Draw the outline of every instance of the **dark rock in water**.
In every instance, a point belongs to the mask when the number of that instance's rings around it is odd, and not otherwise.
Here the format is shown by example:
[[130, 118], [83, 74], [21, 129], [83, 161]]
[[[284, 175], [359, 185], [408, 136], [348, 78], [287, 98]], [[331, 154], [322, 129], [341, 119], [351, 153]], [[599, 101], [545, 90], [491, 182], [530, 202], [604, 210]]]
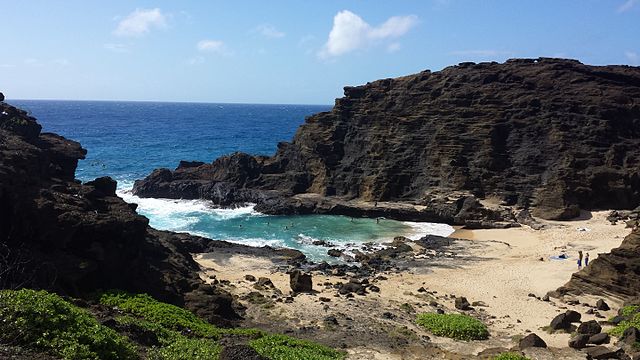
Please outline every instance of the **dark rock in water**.
[[334, 257], [339, 257], [344, 253], [340, 250], [336, 249], [329, 249], [327, 252], [328, 255]]
[[[275, 156], [267, 157], [236, 153], [197, 167], [155, 171], [144, 180], [136, 182], [134, 191], [138, 196], [210, 199], [222, 205], [254, 201], [260, 211], [277, 214], [330, 213], [343, 215], [411, 219], [481, 227], [511, 226], [516, 223], [512, 212], [489, 209], [478, 204], [477, 198], [496, 196], [507, 206], [531, 207], [533, 216], [549, 219], [567, 219], [579, 215], [581, 209], [632, 209], [640, 205], [640, 180], [635, 159], [640, 158], [640, 110], [634, 100], [640, 98], [640, 68], [627, 66], [588, 66], [574, 60], [541, 58], [535, 59], [451, 66], [437, 72], [427, 71], [394, 79], [378, 80], [362, 86], [345, 88], [345, 97], [336, 100], [333, 110], [308, 117], [290, 143], [279, 143]], [[424, 206], [423, 210], [407, 207], [401, 209], [370, 206], [365, 209], [336, 199], [349, 198], [367, 201], [409, 201]], [[316, 194], [312, 196], [290, 197], [298, 194]]]
[[594, 335], [593, 335], [589, 338], [588, 343], [591, 344], [597, 345], [608, 344], [610, 340], [610, 338], [609, 334], [605, 333], [599, 333]]
[[293, 292], [312, 292], [312, 276], [309, 274], [305, 274], [298, 270], [295, 270], [290, 273], [290, 286]]
[[590, 320], [582, 323], [578, 326], [577, 331], [578, 334], [582, 334], [593, 335], [600, 333], [602, 329], [598, 322], [594, 320]]
[[602, 311], [606, 311], [610, 310], [610, 308], [606, 302], [603, 299], [599, 299], [596, 303], [596, 307], [597, 309]]
[[519, 349], [523, 350], [523, 349], [527, 348], [534, 347], [546, 348], [547, 346], [543, 339], [542, 339], [537, 335], [535, 333], [531, 333], [526, 336], [519, 341]]
[[639, 330], [635, 327], [629, 327], [624, 331], [622, 336], [620, 339], [626, 343], [629, 344], [634, 344], [638, 342], [640, 342], [640, 330]]
[[115, 196], [116, 193], [117, 183], [116, 181], [109, 177], [101, 177], [91, 181], [87, 182], [86, 185], [94, 187], [97, 192], [98, 190], [100, 197], [111, 196]]
[[605, 254], [601, 254], [582, 270], [573, 274], [569, 282], [555, 291], [560, 295], [569, 294], [579, 294], [583, 293], [596, 294], [608, 293], [624, 299], [628, 299], [637, 296], [640, 292], [640, 228], [635, 227], [630, 234], [626, 236], [619, 247], [612, 249], [610, 253]]
[[225, 346], [221, 351], [219, 356], [219, 360], [268, 360], [268, 358], [264, 357], [258, 353], [251, 347], [247, 345], [237, 344], [239, 345]]
[[568, 346], [572, 348], [579, 349], [585, 348], [587, 344], [590, 336], [588, 335], [583, 334], [579, 334], [571, 338], [568, 343]]
[[456, 309], [463, 310], [470, 310], [471, 308], [470, 304], [466, 298], [464, 297], [456, 297], [455, 300], [454, 304]]

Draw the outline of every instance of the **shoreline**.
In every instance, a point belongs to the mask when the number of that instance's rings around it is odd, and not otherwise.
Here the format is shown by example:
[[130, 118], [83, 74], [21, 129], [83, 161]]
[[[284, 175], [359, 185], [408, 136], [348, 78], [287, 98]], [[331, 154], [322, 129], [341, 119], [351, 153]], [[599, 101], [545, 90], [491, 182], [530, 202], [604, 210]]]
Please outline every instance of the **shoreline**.
[[[206, 279], [229, 280], [229, 289], [248, 307], [245, 325], [264, 327], [275, 330], [282, 328], [314, 328], [296, 335], [330, 343], [345, 335], [348, 352], [358, 358], [419, 359], [414, 350], [401, 350], [394, 341], [399, 340], [389, 334], [402, 327], [409, 343], [422, 349], [473, 356], [489, 348], [511, 348], [516, 338], [532, 332], [542, 337], [555, 354], [566, 349], [570, 334], [550, 334], [542, 330], [561, 310], [574, 309], [584, 314], [587, 308], [582, 305], [569, 305], [561, 299], [540, 300], [545, 294], [565, 284], [577, 269], [574, 253], [579, 249], [589, 252], [592, 260], [618, 246], [629, 232], [623, 224], [610, 225], [606, 218], [608, 211], [598, 211], [589, 219], [568, 222], [558, 221], [543, 221], [547, 228], [533, 231], [530, 227], [474, 230], [456, 229], [455, 249], [452, 256], [436, 258], [425, 267], [410, 265], [405, 268], [375, 273], [368, 280], [381, 291], [351, 298], [337, 294], [335, 284], [347, 282], [358, 275], [312, 271], [315, 294], [298, 294], [289, 302], [284, 300], [290, 296], [289, 278], [284, 267], [268, 259], [232, 255], [226, 259], [218, 258], [213, 254], [199, 254], [194, 257], [203, 269], [201, 278]], [[482, 320], [488, 325], [491, 335], [489, 340], [463, 343], [434, 336], [415, 325], [415, 314], [443, 309], [447, 312], [460, 312], [454, 308], [454, 297], [464, 296], [471, 302], [479, 301], [483, 303], [467, 313]], [[275, 286], [264, 293], [269, 306], [251, 304], [247, 296], [255, 290], [254, 283], [243, 278], [247, 274], [270, 279]], [[619, 300], [603, 296], [612, 308], [608, 311], [601, 311], [601, 316], [610, 317], [620, 305]], [[570, 297], [592, 305], [601, 297], [587, 296]], [[563, 250], [569, 254], [570, 259], [559, 261], [548, 258]], [[375, 325], [386, 330], [369, 334], [363, 330]], [[339, 325], [331, 326], [325, 323], [328, 316], [333, 316]], [[409, 304], [416, 312], [406, 314], [404, 304]], [[593, 315], [585, 315], [582, 320], [598, 319]], [[560, 356], [571, 360], [571, 353]], [[414, 250], [421, 247], [412, 243]], [[419, 340], [429, 336], [429, 341]], [[413, 256], [419, 258], [419, 250]]]

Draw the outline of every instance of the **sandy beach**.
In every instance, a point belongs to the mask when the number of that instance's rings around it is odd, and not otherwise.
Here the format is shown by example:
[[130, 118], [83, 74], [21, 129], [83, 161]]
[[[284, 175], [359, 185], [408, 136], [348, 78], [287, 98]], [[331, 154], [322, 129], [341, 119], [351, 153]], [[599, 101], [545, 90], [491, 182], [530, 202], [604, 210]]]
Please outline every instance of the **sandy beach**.
[[[266, 300], [258, 306], [248, 304], [246, 325], [266, 327], [276, 330], [290, 328], [315, 328], [317, 340], [347, 349], [352, 358], [385, 359], [418, 359], [428, 353], [431, 358], [456, 358], [452, 353], [474, 355], [488, 348], [512, 348], [519, 337], [533, 331], [544, 339], [550, 347], [566, 347], [569, 334], [550, 334], [542, 330], [554, 316], [568, 308], [574, 308], [583, 314], [583, 321], [596, 318], [585, 314], [585, 305], [570, 306], [558, 299], [546, 301], [538, 299], [567, 282], [573, 272], [578, 271], [576, 260], [578, 250], [589, 253], [591, 260], [619, 245], [629, 231], [623, 224], [611, 225], [606, 219], [607, 211], [587, 213], [581, 220], [560, 222], [544, 220], [545, 230], [534, 230], [528, 227], [484, 230], [457, 230], [451, 237], [459, 238], [456, 249], [462, 249], [452, 256], [438, 259], [429, 266], [379, 274], [370, 280], [381, 291], [351, 298], [338, 295], [333, 285], [349, 281], [349, 276], [330, 276], [314, 273], [313, 284], [315, 293], [298, 295], [285, 301], [290, 294], [289, 277], [281, 266], [268, 259], [237, 255], [222, 258], [213, 254], [200, 254], [195, 257], [203, 268], [202, 278], [209, 281], [229, 280], [228, 289], [242, 298], [255, 291], [254, 282], [245, 279], [245, 275], [270, 278], [275, 287], [262, 292]], [[475, 307], [469, 314], [481, 318], [489, 327], [492, 337], [487, 341], [459, 342], [434, 336], [415, 325], [415, 313], [435, 311], [434, 304], [448, 312], [454, 312], [454, 297], [465, 296], [470, 302], [481, 301], [484, 305]], [[601, 313], [605, 318], [613, 315], [619, 304], [616, 299], [605, 298], [613, 310]], [[595, 305], [596, 297], [578, 297], [581, 303]], [[566, 260], [550, 259], [563, 252], [570, 257]], [[327, 316], [335, 318], [335, 323], [327, 324]]]

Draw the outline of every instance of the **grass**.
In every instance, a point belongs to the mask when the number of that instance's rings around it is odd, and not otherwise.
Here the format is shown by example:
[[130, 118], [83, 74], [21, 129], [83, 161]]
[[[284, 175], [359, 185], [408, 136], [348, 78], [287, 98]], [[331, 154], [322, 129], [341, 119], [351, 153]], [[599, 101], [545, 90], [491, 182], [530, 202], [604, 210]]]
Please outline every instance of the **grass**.
[[296, 339], [283, 335], [267, 335], [252, 341], [248, 344], [257, 351], [261, 355], [273, 360], [335, 360], [344, 359], [345, 354], [325, 346], [314, 343], [309, 341]]
[[442, 336], [452, 338], [458, 340], [483, 340], [489, 338], [489, 333], [485, 324], [478, 320], [469, 316], [460, 314], [448, 314], [424, 313], [417, 316], [417, 323], [428, 330], [436, 336]]
[[520, 354], [512, 352], [504, 352], [506, 353], [502, 353], [497, 356], [492, 359], [494, 360], [530, 360], [530, 359]]
[[164, 347], [150, 351], [149, 359], [154, 360], [203, 360], [218, 359], [221, 349], [221, 348], [214, 340], [203, 338], [188, 338], [180, 335], [176, 340]]
[[23, 289], [21, 290], [0, 290], [0, 342], [4, 343], [21, 345], [35, 350], [48, 352], [68, 360], [103, 359], [138, 359], [136, 347], [124, 337], [120, 335], [113, 330], [98, 323], [94, 317], [86, 311], [71, 304], [57, 295], [42, 291]]
[[610, 334], [619, 337], [621, 337], [626, 329], [630, 327], [635, 327], [640, 329], [640, 306], [636, 305], [631, 306], [626, 306], [621, 309], [621, 315], [626, 319], [619, 323], [619, 324], [609, 331]]

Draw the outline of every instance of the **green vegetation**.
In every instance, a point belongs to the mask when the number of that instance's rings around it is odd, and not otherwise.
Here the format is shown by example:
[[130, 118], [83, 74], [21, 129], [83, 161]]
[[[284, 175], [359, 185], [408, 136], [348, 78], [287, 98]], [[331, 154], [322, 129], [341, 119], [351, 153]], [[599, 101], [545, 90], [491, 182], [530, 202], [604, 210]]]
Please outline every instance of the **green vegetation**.
[[333, 349], [308, 341], [296, 339], [283, 335], [267, 335], [250, 342], [250, 346], [254, 348], [260, 354], [270, 359], [277, 360], [334, 360], [343, 359], [346, 355]]
[[118, 309], [121, 315], [115, 318], [116, 329], [127, 329], [127, 334], [145, 334], [145, 344], [155, 346], [138, 348], [132, 342], [111, 328], [99, 324], [89, 312], [73, 305], [57, 295], [46, 292], [47, 291], [21, 290], [0, 290], [0, 343], [18, 345], [40, 352], [47, 352], [68, 360], [128, 360], [139, 359], [139, 353], [151, 360], [201, 360], [218, 359], [221, 349], [218, 340], [225, 336], [244, 337], [254, 349], [264, 356], [274, 360], [295, 360], [300, 359], [323, 360], [337, 360], [345, 358], [343, 353], [318, 344], [281, 335], [272, 335], [256, 329], [223, 329], [207, 323], [186, 309], [160, 302], [147, 295], [135, 295], [118, 292], [105, 293], [99, 296], [100, 304]]
[[486, 326], [480, 321], [467, 315], [457, 314], [448, 314], [425, 313], [417, 315], [417, 323], [425, 328], [437, 336], [442, 336], [452, 338], [458, 340], [481, 340], [489, 338], [489, 333]]
[[512, 352], [505, 352], [507, 353], [502, 353], [497, 356], [492, 359], [494, 360], [530, 360], [530, 359], [520, 354]]
[[640, 306], [636, 305], [631, 306], [626, 306], [621, 309], [621, 314], [626, 320], [621, 321], [617, 326], [610, 330], [609, 333], [618, 337], [622, 336], [625, 330], [630, 327], [635, 327], [640, 329]]
[[50, 352], [65, 359], [75, 360], [86, 359], [138, 359], [135, 347], [125, 337], [121, 336], [111, 329], [101, 325], [87, 312], [69, 303], [57, 295], [43, 291], [23, 290], [0, 290], [0, 342], [16, 344], [42, 351]]

